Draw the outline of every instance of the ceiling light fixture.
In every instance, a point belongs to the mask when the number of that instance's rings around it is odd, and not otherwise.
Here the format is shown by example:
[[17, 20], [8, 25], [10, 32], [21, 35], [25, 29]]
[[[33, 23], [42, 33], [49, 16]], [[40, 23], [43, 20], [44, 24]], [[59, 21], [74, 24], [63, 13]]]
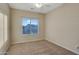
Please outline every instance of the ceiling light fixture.
[[41, 3], [35, 3], [35, 7], [40, 8], [44, 5]]

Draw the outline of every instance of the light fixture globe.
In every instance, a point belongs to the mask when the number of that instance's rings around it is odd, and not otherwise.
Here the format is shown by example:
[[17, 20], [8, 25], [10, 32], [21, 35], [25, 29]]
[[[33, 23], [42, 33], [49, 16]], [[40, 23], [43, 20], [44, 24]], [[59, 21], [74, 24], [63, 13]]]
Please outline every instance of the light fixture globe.
[[41, 3], [35, 3], [35, 7], [40, 8], [44, 5]]

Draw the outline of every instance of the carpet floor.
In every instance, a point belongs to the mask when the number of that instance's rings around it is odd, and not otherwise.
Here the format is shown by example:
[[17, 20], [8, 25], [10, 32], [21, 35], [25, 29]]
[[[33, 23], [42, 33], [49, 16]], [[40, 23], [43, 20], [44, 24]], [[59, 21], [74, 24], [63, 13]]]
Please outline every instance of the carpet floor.
[[26, 43], [22, 43], [11, 45], [11, 46], [8, 51], [7, 54], [8, 55], [74, 55], [76, 54], [63, 48], [59, 46], [49, 42], [45, 40], [41, 40], [39, 41], [30, 42]]

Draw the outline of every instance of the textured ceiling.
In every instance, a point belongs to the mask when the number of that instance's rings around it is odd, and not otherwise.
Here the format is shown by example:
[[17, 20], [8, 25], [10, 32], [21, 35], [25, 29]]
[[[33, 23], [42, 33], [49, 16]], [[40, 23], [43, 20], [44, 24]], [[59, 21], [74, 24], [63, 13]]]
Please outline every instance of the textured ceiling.
[[22, 10], [34, 12], [41, 13], [47, 13], [51, 11], [52, 10], [53, 10], [58, 7], [62, 5], [62, 3], [46, 3], [43, 7], [39, 8], [36, 8], [34, 4], [35, 3], [11, 3], [9, 4], [11, 8], [19, 9]]

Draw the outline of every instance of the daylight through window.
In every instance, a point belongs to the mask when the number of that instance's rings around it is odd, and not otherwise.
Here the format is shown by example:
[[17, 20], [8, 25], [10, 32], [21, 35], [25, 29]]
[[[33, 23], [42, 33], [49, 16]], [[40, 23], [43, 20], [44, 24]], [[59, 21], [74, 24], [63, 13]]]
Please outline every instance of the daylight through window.
[[39, 22], [38, 24], [38, 19], [33, 18], [31, 19], [26, 17], [24, 18], [23, 19], [22, 24], [23, 30], [23, 34], [37, 34], [38, 32], [38, 26]]

